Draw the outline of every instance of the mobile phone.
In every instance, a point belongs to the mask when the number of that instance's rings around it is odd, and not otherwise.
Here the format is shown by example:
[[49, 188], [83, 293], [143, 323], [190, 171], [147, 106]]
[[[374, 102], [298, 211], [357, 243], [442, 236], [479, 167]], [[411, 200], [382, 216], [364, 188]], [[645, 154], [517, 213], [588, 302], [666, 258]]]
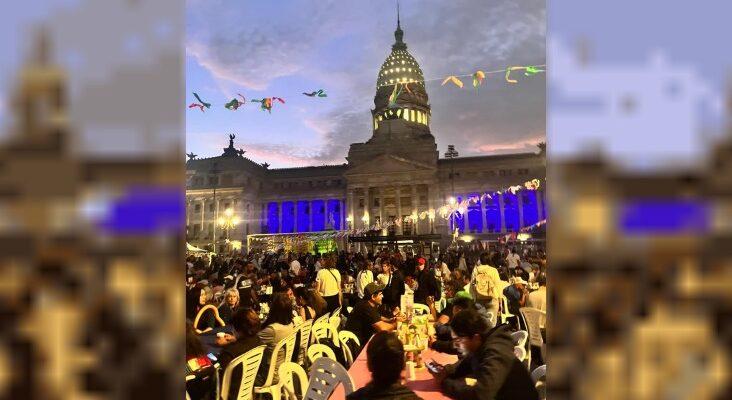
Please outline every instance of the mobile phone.
[[208, 353], [207, 356], [211, 361], [216, 362], [217, 362], [217, 357], [212, 353]]
[[429, 361], [425, 364], [428, 370], [433, 373], [438, 373], [441, 369], [441, 368], [437, 363], [432, 360], [430, 361]]

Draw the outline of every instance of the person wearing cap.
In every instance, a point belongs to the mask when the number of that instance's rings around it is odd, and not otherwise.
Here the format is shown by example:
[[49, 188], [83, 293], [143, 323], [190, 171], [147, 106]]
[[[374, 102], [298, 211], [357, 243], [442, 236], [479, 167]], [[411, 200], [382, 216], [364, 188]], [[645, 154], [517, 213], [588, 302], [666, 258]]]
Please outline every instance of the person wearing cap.
[[414, 302], [427, 305], [427, 298], [431, 296], [433, 300], [440, 300], [440, 292], [435, 275], [429, 271], [426, 270], [426, 260], [421, 257], [417, 261], [417, 265], [415, 275], [415, 280], [417, 283], [417, 287], [414, 293]]
[[344, 329], [353, 332], [358, 338], [363, 347], [375, 332], [388, 331], [393, 331], [396, 329], [398, 320], [403, 320], [402, 316], [388, 318], [382, 316], [379, 312], [379, 308], [382, 304], [383, 298], [384, 285], [377, 282], [372, 282], [367, 285], [364, 290], [364, 299], [356, 304], [356, 305], [349, 315]]
[[522, 277], [513, 277], [510, 281], [510, 285], [503, 290], [503, 294], [507, 297], [509, 312], [514, 315], [518, 315], [520, 308], [525, 306], [528, 295], [527, 283]]

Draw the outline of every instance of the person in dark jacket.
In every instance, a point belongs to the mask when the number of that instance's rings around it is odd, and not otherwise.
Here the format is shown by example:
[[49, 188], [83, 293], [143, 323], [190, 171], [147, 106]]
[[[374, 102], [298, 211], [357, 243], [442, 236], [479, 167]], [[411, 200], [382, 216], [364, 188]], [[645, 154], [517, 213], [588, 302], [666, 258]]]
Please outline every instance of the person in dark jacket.
[[425, 267], [426, 262], [424, 258], [419, 258], [417, 262], [415, 281], [417, 281], [417, 288], [414, 293], [414, 302], [427, 305], [427, 296], [432, 296], [436, 300], [440, 300], [440, 293], [436, 278], [433, 271], [429, 271]]
[[[232, 342], [233, 337], [227, 334], [224, 338], [219, 338], [216, 344], [222, 344], [225, 342], [229, 342], [223, 349], [218, 359], [221, 366], [221, 370], [224, 371], [231, 361], [245, 353], [263, 344], [258, 336], [260, 329], [260, 321], [255, 311], [251, 309], [239, 309], [232, 316], [231, 322], [236, 332], [236, 340]], [[233, 399], [238, 391], [242, 377], [242, 367], [236, 367], [232, 373], [230, 392], [229, 393], [233, 395], [228, 398]]]
[[[445, 366], [437, 365], [437, 372], [431, 372], [444, 394], [450, 398], [464, 400], [509, 400], [538, 400], [539, 396], [527, 369], [515, 356], [513, 352], [514, 345], [509, 326], [504, 324], [490, 329], [487, 321], [476, 310], [466, 309], [457, 313], [451, 322], [453, 342], [456, 348], [464, 357], [455, 364]], [[476, 381], [472, 386], [465, 381], [468, 376], [473, 377]]]
[[395, 335], [387, 332], [377, 332], [368, 344], [367, 353], [367, 366], [372, 375], [372, 380], [365, 386], [347, 396], [346, 400], [386, 399], [407, 400], [422, 399], [411, 390], [400, 383], [401, 373], [405, 366], [405, 357], [403, 345]]

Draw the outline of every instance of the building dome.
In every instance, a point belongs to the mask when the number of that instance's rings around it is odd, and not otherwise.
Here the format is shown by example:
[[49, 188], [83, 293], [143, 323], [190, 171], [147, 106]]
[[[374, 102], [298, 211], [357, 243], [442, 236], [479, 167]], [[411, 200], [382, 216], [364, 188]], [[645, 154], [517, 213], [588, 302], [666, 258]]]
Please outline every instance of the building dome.
[[[406, 44], [403, 40], [403, 32], [398, 21], [395, 37], [396, 41], [392, 46], [392, 51], [382, 65], [377, 78], [376, 95], [374, 99], [375, 108], [373, 114], [374, 131], [378, 129], [380, 121], [393, 119], [403, 119], [420, 125], [422, 129], [429, 130], [430, 108], [424, 82], [424, 75], [416, 59], [408, 52]], [[396, 87], [399, 94], [396, 104], [389, 104], [389, 99]]]

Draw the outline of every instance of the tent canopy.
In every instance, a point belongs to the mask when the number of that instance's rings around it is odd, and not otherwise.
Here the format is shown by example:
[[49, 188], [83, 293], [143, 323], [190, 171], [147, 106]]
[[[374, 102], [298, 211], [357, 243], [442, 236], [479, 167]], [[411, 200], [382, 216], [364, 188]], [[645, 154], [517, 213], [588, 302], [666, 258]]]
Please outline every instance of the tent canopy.
[[188, 253], [189, 252], [207, 252], [207, 251], [194, 246], [188, 243], [186, 243]]

